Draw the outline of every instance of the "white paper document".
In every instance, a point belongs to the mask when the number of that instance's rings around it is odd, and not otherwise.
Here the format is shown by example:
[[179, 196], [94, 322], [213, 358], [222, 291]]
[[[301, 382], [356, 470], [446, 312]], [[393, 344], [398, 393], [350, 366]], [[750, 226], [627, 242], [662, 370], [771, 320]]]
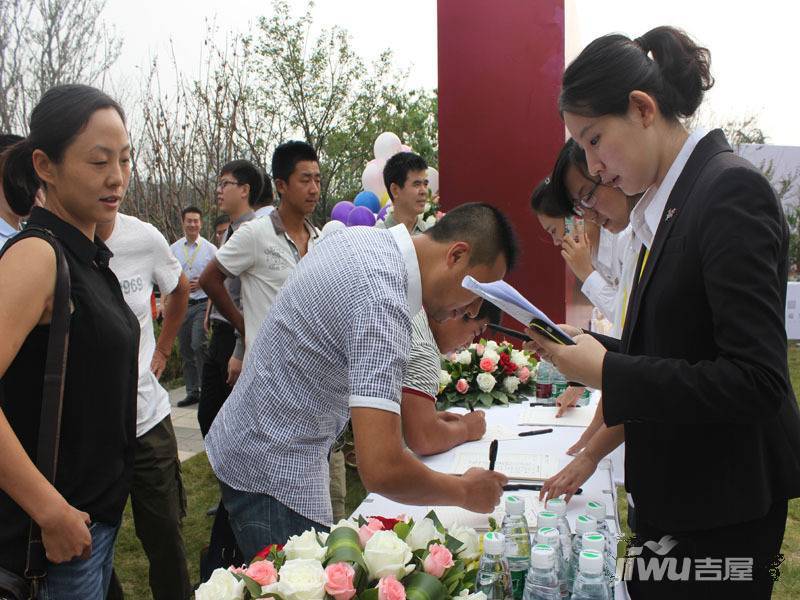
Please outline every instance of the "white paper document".
[[486, 431], [481, 439], [484, 441], [490, 441], [495, 439], [500, 440], [506, 440], [519, 439], [518, 432], [521, 430], [502, 424], [487, 424]]
[[[501, 446], [498, 453], [495, 467], [496, 471], [504, 474], [511, 480], [543, 481], [557, 473], [559, 469], [558, 460], [550, 454], [532, 453], [513, 453], [505, 451]], [[457, 450], [451, 470], [455, 474], [461, 474], [474, 467], [489, 469], [488, 448], [482, 452], [463, 450]]]
[[596, 409], [595, 405], [571, 408], [562, 416], [557, 418], [556, 415], [558, 408], [549, 406], [523, 407], [519, 414], [518, 421], [518, 425], [523, 426], [562, 426], [587, 427], [591, 422], [594, 416]]
[[503, 280], [487, 283], [481, 283], [470, 276], [466, 276], [462, 281], [462, 287], [469, 290], [494, 304], [504, 312], [527, 327], [535, 319], [539, 319], [569, 338], [547, 315], [535, 306], [510, 285]]
[[530, 530], [536, 531], [537, 513], [545, 509], [544, 504], [538, 500], [538, 492], [521, 490], [505, 493], [499, 504], [492, 513], [488, 514], [472, 512], [459, 507], [445, 506], [430, 507], [437, 515], [444, 526], [449, 529], [458, 524], [472, 528], [479, 532], [488, 531], [490, 517], [494, 518], [499, 526], [505, 514], [505, 496], [512, 495], [525, 498], [525, 515]]

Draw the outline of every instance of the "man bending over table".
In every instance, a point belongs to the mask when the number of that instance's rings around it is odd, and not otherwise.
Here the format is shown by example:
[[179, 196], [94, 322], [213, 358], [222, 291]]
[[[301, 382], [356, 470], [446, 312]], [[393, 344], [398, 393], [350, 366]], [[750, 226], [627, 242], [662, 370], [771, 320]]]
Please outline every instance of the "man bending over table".
[[367, 489], [404, 504], [460, 506], [473, 511], [490, 512], [497, 505], [507, 478], [502, 474], [473, 468], [460, 477], [433, 472], [403, 447], [400, 420], [402, 382], [410, 351], [412, 318], [422, 309], [436, 322], [478, 313], [482, 300], [461, 286], [462, 277], [470, 275], [483, 282], [501, 279], [514, 264], [517, 249], [512, 228], [502, 213], [490, 205], [474, 203], [456, 207], [425, 233], [412, 237], [403, 225], [384, 230], [357, 226], [326, 237], [293, 271], [261, 326], [237, 384], [215, 420], [205, 441], [208, 457], [222, 488], [222, 497], [244, 556], [253, 556], [269, 543], [281, 542], [312, 527], [325, 531], [332, 518], [328, 484], [328, 455], [335, 440], [351, 417], [360, 478]]

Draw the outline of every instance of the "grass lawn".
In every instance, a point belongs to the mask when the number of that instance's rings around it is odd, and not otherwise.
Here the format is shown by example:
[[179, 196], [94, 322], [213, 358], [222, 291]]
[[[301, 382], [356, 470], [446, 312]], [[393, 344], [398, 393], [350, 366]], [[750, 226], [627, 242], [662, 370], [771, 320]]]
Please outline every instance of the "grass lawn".
[[[212, 519], [205, 514], [207, 509], [217, 503], [219, 496], [218, 487], [205, 455], [200, 454], [183, 463], [183, 478], [188, 500], [188, 512], [184, 524], [184, 534], [189, 562], [190, 578], [194, 584], [199, 581], [199, 551], [208, 543]], [[128, 504], [116, 548], [115, 567], [127, 597], [137, 600], [151, 598], [148, 582], [148, 565], [140, 544], [135, 535], [130, 509]], [[800, 498], [790, 501], [786, 530], [782, 552], [785, 558], [773, 595], [776, 600], [792, 600], [800, 598]], [[355, 470], [347, 468], [347, 512], [351, 512], [366, 495]], [[789, 365], [792, 382], [796, 394], [800, 395], [800, 349], [793, 344], [789, 352]], [[621, 522], [625, 523], [626, 508], [623, 490], [619, 489]]]

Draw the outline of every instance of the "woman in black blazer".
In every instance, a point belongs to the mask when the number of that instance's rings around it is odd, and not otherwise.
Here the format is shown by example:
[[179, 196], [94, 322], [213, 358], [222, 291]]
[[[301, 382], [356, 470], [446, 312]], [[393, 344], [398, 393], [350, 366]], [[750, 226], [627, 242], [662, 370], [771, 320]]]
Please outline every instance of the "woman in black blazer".
[[[531, 332], [534, 347], [553, 360], [566, 377], [603, 390], [605, 450], [626, 441], [626, 487], [636, 503], [638, 545], [670, 535], [678, 543], [646, 546], [630, 563], [628, 588], [633, 598], [769, 598], [773, 582], [768, 569], [780, 551], [787, 515], [787, 499], [800, 496], [800, 416], [788, 375], [784, 311], [788, 266], [788, 230], [782, 210], [768, 181], [750, 163], [734, 155], [721, 130], [690, 136], [679, 119], [693, 115], [710, 85], [709, 53], [675, 28], [659, 27], [635, 40], [617, 34], [593, 41], [565, 71], [559, 109], [574, 140], [585, 150], [590, 173], [630, 195], [644, 193], [640, 202], [663, 208], [649, 248], [642, 246], [621, 340], [575, 333], [576, 346], [558, 346]], [[596, 467], [597, 454], [578, 459], [546, 484], [545, 495], [571, 493]], [[656, 581], [639, 570], [650, 558], [669, 563], [672, 571]]]

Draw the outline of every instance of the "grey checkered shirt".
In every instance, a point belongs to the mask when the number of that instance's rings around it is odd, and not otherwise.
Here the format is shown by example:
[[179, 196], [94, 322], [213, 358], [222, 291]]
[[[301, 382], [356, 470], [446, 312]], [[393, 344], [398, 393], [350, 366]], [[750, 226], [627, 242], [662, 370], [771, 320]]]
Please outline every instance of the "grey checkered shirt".
[[357, 226], [324, 237], [313, 252], [300, 261], [275, 300], [254, 341], [237, 384], [214, 421], [205, 442], [209, 460], [218, 479], [238, 490], [270, 495], [298, 513], [324, 525], [333, 521], [329, 489], [328, 452], [349, 418], [350, 407], [375, 408], [399, 413], [403, 375], [410, 350], [411, 319], [421, 308], [421, 283], [416, 253], [408, 231], [401, 225], [385, 230]]

